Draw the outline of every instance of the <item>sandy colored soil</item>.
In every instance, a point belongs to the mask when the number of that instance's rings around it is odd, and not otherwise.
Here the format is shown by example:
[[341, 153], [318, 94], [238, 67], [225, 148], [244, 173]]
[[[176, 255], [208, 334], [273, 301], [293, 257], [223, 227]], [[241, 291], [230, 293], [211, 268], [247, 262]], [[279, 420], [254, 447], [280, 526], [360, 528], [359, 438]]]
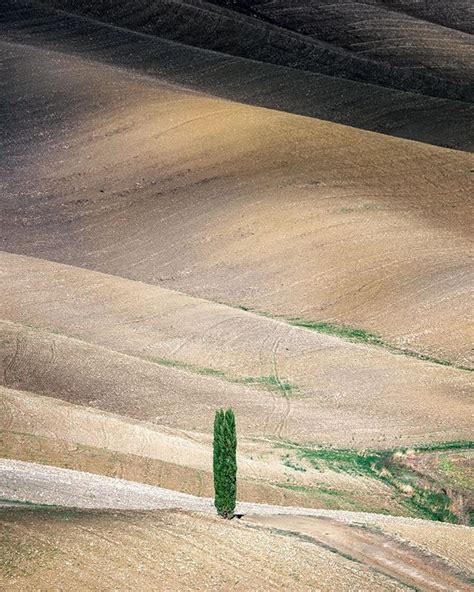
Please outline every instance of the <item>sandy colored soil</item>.
[[[471, 413], [469, 373], [394, 354], [377, 347], [350, 343], [341, 339], [290, 326], [282, 322], [146, 284], [32, 258], [4, 253], [1, 257], [4, 286], [1, 316], [14, 322], [70, 335], [102, 347], [96, 349], [76, 341], [6, 323], [3, 343], [4, 385], [38, 392], [156, 422], [167, 426], [202, 431], [204, 425], [211, 429], [212, 410], [221, 403], [224, 391], [226, 404], [232, 404], [239, 414], [241, 429], [244, 435], [266, 435], [345, 446], [357, 445], [388, 446], [449, 439], [468, 439], [471, 432]], [[275, 376], [276, 389], [265, 390], [231, 382], [236, 379], [257, 378]], [[184, 369], [146, 362], [142, 359], [187, 364]], [[208, 367], [223, 373], [222, 377], [202, 377]], [[284, 390], [284, 383], [293, 386], [291, 391]], [[115, 356], [117, 351], [134, 357]], [[181, 404], [186, 399], [186, 413]]]
[[[75, 508], [102, 509], [179, 509], [214, 513], [213, 498], [200, 497], [146, 484], [84, 472], [16, 460], [0, 459], [0, 468], [2, 479], [0, 498], [8, 505], [19, 502]], [[236, 513], [262, 515], [301, 515], [336, 518], [343, 521], [381, 521], [410, 523], [427, 522], [419, 519], [363, 512], [284, 506], [250, 502], [238, 502]], [[468, 527], [445, 524], [447, 528], [464, 529], [472, 533]]]
[[[332, 554], [330, 564], [333, 568], [333, 578], [337, 573], [341, 557], [354, 568], [379, 576], [383, 574], [403, 589], [403, 583], [421, 590], [469, 590], [466, 573], [455, 567], [456, 559], [464, 557], [472, 544], [472, 529], [444, 524], [429, 524], [430, 531], [421, 530], [412, 545], [409, 527], [424, 527], [425, 521], [368, 514], [304, 509], [252, 504], [240, 504], [238, 510], [246, 514], [253, 512], [257, 515], [229, 525], [214, 518], [195, 517], [195, 521], [207, 523], [208, 533], [218, 521], [223, 528], [237, 528], [236, 536], [254, 523], [260, 526], [253, 536], [275, 536], [275, 543], [267, 546], [267, 553], [278, 548], [278, 541], [287, 540], [289, 535], [302, 552], [297, 554], [300, 562], [304, 556], [304, 550], [310, 548], [312, 560], [317, 562], [321, 549]], [[135, 509], [140, 508], [179, 508], [189, 510], [212, 511], [212, 501], [131, 482], [15, 461], [1, 461], [0, 468], [2, 475], [2, 497], [10, 500], [27, 498], [37, 503], [89, 508]], [[28, 547], [30, 534], [24, 531], [24, 524], [28, 522], [34, 533], [38, 520], [44, 521], [40, 529], [42, 540], [51, 544], [52, 529], [55, 522], [70, 521], [68, 532], [74, 531], [74, 522], [88, 515], [77, 511], [53, 510], [33, 513], [10, 510], [10, 514], [2, 516], [7, 541], [11, 543], [12, 533], [22, 542], [17, 552], [9, 551], [3, 570], [10, 578], [32, 576], [38, 566], [38, 575], [48, 566], [50, 558], [43, 564], [44, 554], [38, 551], [38, 562], [29, 570], [22, 570], [21, 551]], [[440, 548], [439, 540], [456, 540], [455, 550], [448, 559], [427, 550], [425, 545], [434, 539], [436, 548]], [[304, 589], [312, 583], [303, 566], [298, 566], [297, 571], [290, 570], [297, 590], [300, 581]], [[154, 514], [141, 515], [141, 538], [145, 527], [153, 523]], [[87, 532], [101, 524], [101, 518], [95, 513], [91, 515], [91, 526], [83, 529]], [[188, 536], [195, 546], [198, 533], [188, 523]], [[182, 553], [187, 543], [180, 536], [176, 552]], [[117, 551], [125, 545], [114, 536], [104, 537], [116, 541]], [[328, 580], [321, 589], [332, 590], [334, 585]], [[283, 563], [287, 566], [293, 564], [289, 554]], [[221, 540], [218, 544], [220, 554], [224, 551], [225, 545]], [[173, 569], [172, 574], [176, 577], [183, 577], [179, 570]], [[75, 551], [73, 566], [82, 553]], [[206, 577], [204, 573], [199, 579], [199, 590]], [[259, 549], [259, 556], [268, 567], [268, 558], [261, 555]], [[319, 566], [314, 566], [321, 578], [324, 573]], [[256, 551], [255, 545], [249, 541], [247, 548]], [[67, 552], [62, 544], [56, 551], [62, 553]], [[256, 578], [251, 571], [247, 571], [247, 577]], [[271, 531], [261, 529], [261, 525], [271, 527]], [[94, 549], [96, 556], [100, 556], [100, 549]], [[232, 534], [231, 539], [234, 545], [237, 540]], [[137, 569], [135, 561], [129, 568]], [[56, 585], [59, 581], [56, 575], [53, 580]], [[208, 549], [214, 544], [208, 540]], [[398, 529], [405, 533], [403, 539]], [[164, 532], [157, 540], [163, 540]], [[391, 529], [397, 536], [390, 535]]]
[[[441, 561], [426, 552], [416, 552], [412, 545], [408, 546], [403, 539], [391, 539], [384, 528], [360, 527], [354, 524], [345, 524], [334, 520], [303, 517], [274, 516], [270, 517], [250, 517], [250, 521], [272, 527], [284, 532], [288, 531], [309, 537], [319, 543], [357, 560], [420, 590], [472, 590], [466, 577], [464, 582], [460, 581], [455, 569], [447, 569], [446, 561]], [[469, 540], [465, 539], [465, 545], [459, 555], [469, 552]]]
[[104, 589], [129, 590], [131, 586], [144, 590], [174, 591], [183, 590], [253, 590], [338, 591], [371, 590], [375, 592], [408, 590], [403, 584], [323, 548], [263, 531], [250, 530], [237, 523], [227, 524], [216, 518], [172, 512], [146, 515], [114, 512], [37, 513], [14, 511], [2, 512], [0, 521], [8, 555], [3, 555], [7, 566], [0, 571], [1, 582], [11, 590], [29, 591], [48, 588], [52, 585], [60, 589], [74, 588], [78, 590]]
[[[322, 0], [303, 5], [319, 13], [312, 30], [302, 29], [301, 11], [251, 0], [253, 16], [201, 0], [112, 3], [4, 0], [0, 16], [1, 86], [4, 128], [0, 143], [0, 526], [0, 588], [8, 590], [318, 590], [325, 591], [470, 590], [472, 528], [412, 519], [420, 515], [467, 521], [472, 484], [472, 457], [467, 440], [472, 439], [471, 304], [472, 157], [468, 154], [473, 106], [464, 101], [472, 89], [469, 32], [458, 24], [460, 0], [449, 10], [406, 6], [404, 1], [347, 2], [338, 9]], [[213, 516], [211, 427], [216, 407], [234, 407], [239, 433], [239, 511], [245, 517], [228, 523]], [[316, 460], [302, 449], [322, 444], [321, 453], [347, 455], [347, 462]], [[359, 456], [363, 448], [413, 448], [394, 457]], [[332, 334], [295, 326], [295, 321], [330, 322]], [[65, 7], [109, 20], [109, 24], [55, 10], [45, 4]], [[450, 442], [446, 452], [435, 446], [420, 452], [416, 445]], [[363, 330], [355, 342], [347, 328]], [[240, 58], [205, 50], [229, 50]], [[181, 34], [189, 45], [173, 43]]]
[[459, 536], [454, 544], [448, 530], [439, 529], [434, 537], [429, 523], [419, 524], [402, 523], [397, 524], [388, 522], [383, 524], [383, 529], [387, 534], [391, 534], [398, 539], [404, 539], [421, 549], [422, 552], [433, 552], [451, 565], [452, 568], [460, 572], [470, 573], [474, 573], [474, 562], [472, 556], [472, 529], [466, 529], [463, 532], [465, 536]]
[[[392, 343], [463, 365], [469, 364], [469, 287], [471, 280], [469, 253], [471, 158], [466, 154], [414, 143], [275, 111], [259, 109], [180, 91], [149, 78], [145, 82], [130, 74], [58, 55], [59, 67], [49, 68], [57, 55], [41, 52], [33, 57], [21, 49], [19, 62], [29, 73], [32, 66], [38, 76], [28, 81], [28, 102], [39, 118], [21, 125], [22, 113], [13, 111], [14, 133], [7, 145], [6, 162], [13, 158], [15, 165], [6, 182], [2, 234], [3, 249], [90, 268], [159, 285], [210, 299], [315, 321], [328, 320], [374, 331]], [[50, 120], [40, 115], [50, 108]]]
[[[3, 420], [0, 425], [0, 448], [4, 457], [74, 469], [137, 481], [202, 496], [213, 496], [211, 443], [207, 434], [185, 432], [141, 422], [132, 421], [121, 416], [69, 404], [51, 398], [0, 388], [0, 398]], [[270, 442], [240, 438], [239, 446], [239, 500], [311, 507], [333, 507], [407, 515], [410, 511], [383, 482], [368, 477], [338, 472], [329, 468], [321, 471], [295, 458], [290, 466], [284, 458], [292, 458], [285, 449], [277, 448]], [[337, 498], [331, 497], [331, 492], [337, 492]]]

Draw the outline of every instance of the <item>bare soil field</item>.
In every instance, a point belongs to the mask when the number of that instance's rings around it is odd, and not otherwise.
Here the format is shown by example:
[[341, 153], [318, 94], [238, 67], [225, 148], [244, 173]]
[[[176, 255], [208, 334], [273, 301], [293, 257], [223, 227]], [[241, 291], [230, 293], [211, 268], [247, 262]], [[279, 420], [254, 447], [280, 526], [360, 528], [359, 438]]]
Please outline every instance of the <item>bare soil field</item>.
[[[155, 420], [163, 425], [201, 431], [204, 425], [211, 429], [212, 411], [226, 392], [225, 403], [234, 405], [239, 414], [243, 435], [272, 435], [299, 441], [314, 441], [342, 446], [403, 445], [426, 442], [469, 439], [471, 427], [470, 373], [391, 353], [374, 346], [347, 342], [343, 339], [292, 326], [282, 322], [143, 283], [37, 259], [4, 253], [1, 257], [3, 285], [1, 317], [21, 324], [4, 324], [4, 385], [59, 397], [75, 403], [92, 404], [104, 410], [128, 414], [137, 419]], [[44, 329], [50, 333], [37, 332], [21, 325]], [[101, 347], [86, 346], [82, 340]], [[114, 351], [129, 355], [115, 357]], [[68, 340], [64, 334], [81, 340]]]
[[4, 566], [0, 570], [1, 584], [11, 590], [31, 591], [55, 586], [61, 589], [75, 588], [79, 590], [102, 589], [129, 590], [130, 583], [142, 590], [196, 590], [197, 580], [207, 590], [302, 590], [352, 591], [356, 590], [399, 591], [410, 589], [401, 583], [323, 548], [266, 531], [248, 530], [240, 524], [229, 525], [209, 516], [164, 512], [149, 515], [126, 513], [47, 511], [39, 512], [1, 510]]
[[[213, 492], [211, 469], [212, 463], [212, 449], [208, 434], [182, 431], [128, 419], [118, 415], [68, 404], [49, 397], [43, 397], [26, 392], [0, 388], [0, 398], [3, 420], [0, 425], [0, 445], [3, 457], [46, 464], [129, 479], [200, 496], [211, 496]], [[312, 507], [331, 507], [350, 510], [376, 511], [400, 515], [416, 515], [414, 509], [407, 506], [396, 492], [382, 481], [367, 476], [332, 470], [329, 466], [319, 470], [275, 443], [266, 440], [241, 437], [239, 447], [239, 499], [251, 502], [261, 502]]]
[[[18, 125], [7, 144], [6, 161], [16, 159], [5, 186], [2, 244], [5, 249], [105, 271], [205, 297], [289, 317], [351, 325], [379, 334], [389, 342], [461, 365], [469, 365], [468, 335], [470, 310], [468, 296], [471, 275], [468, 235], [471, 217], [469, 198], [471, 158], [466, 154], [408, 142], [278, 112], [243, 106], [147, 83], [119, 71], [109, 71], [99, 67], [85, 66], [83, 74], [91, 85], [77, 95], [79, 80], [63, 72], [80, 72], [66, 60], [58, 70], [48, 71], [35, 82], [53, 101], [52, 118]], [[51, 88], [61, 89], [60, 98], [50, 95]], [[67, 90], [68, 77], [73, 82], [72, 97]]]
[[[212, 502], [139, 484], [23, 463], [2, 461], [3, 498], [14, 500], [26, 495], [44, 506], [3, 510], [1, 518], [6, 548], [1, 571], [6, 583], [27, 586], [39, 580], [46, 586], [56, 561], [64, 563], [64, 554], [74, 558], [60, 577], [73, 577], [82, 561], [84, 547], [95, 554], [94, 572], [83, 571], [82, 577], [98, 579], [106, 577], [97, 567], [102, 552], [119, 566], [116, 576], [124, 569], [133, 577], [137, 569], [143, 577], [149, 570], [140, 561], [126, 562], [119, 556], [129, 544], [135, 551], [142, 548], [134, 539], [139, 536], [141, 542], [148, 543], [147, 529], [152, 527], [154, 543], [146, 546], [148, 560], [156, 545], [166, 541], [169, 535], [163, 521], [175, 517], [168, 525], [175, 544], [168, 546], [167, 551], [173, 557], [168, 574], [175, 579], [177, 587], [186, 586], [183, 572], [177, 568], [189, 540], [197, 553], [192, 564], [205, 571], [199, 578], [200, 583], [205, 582], [207, 564], [212, 571], [216, 558], [210, 550], [216, 543], [221, 563], [226, 547], [222, 540], [213, 542], [216, 528], [224, 538], [223, 529], [233, 529], [227, 541], [257, 555], [265, 570], [273, 564], [270, 558], [282, 545], [286, 552], [285, 565], [290, 583], [284, 583], [282, 589], [315, 589], [303, 561], [310, 556], [322, 590], [345, 589], [354, 590], [354, 577], [369, 577], [373, 580], [359, 585], [381, 590], [413, 588], [424, 590], [469, 590], [469, 563], [464, 561], [472, 544], [472, 529], [451, 525], [431, 524], [424, 530], [424, 521], [364, 514], [249, 504], [240, 504], [239, 509], [245, 513], [259, 513], [227, 525], [217, 518], [169, 512], [140, 514], [97, 511], [101, 508], [177, 508], [210, 511]], [[322, 583], [326, 573], [318, 563], [321, 552], [331, 567], [330, 578]], [[440, 541], [453, 540], [457, 540], [447, 556]], [[263, 553], [257, 542], [261, 536], [272, 537]], [[206, 531], [205, 555], [200, 544], [200, 524]], [[245, 569], [246, 583], [258, 580], [252, 570]], [[352, 579], [338, 572], [344, 565], [353, 569]], [[33, 555], [30, 537], [42, 532]], [[272, 589], [280, 589], [266, 574], [264, 582]], [[46, 507], [48, 503], [64, 504], [70, 508]], [[68, 540], [75, 540], [75, 551], [68, 551]], [[83, 533], [94, 538], [94, 542], [82, 542]], [[211, 589], [223, 589], [223, 582], [215, 581]], [[125, 583], [115, 580], [115, 587], [122, 589]], [[77, 508], [95, 508], [95, 512], [84, 512]], [[135, 532], [136, 520], [140, 521], [139, 532]], [[161, 552], [161, 565], [166, 565]], [[464, 568], [456, 567], [460, 560]], [[54, 576], [55, 585], [61, 581]]]
[[[444, 534], [441, 529], [434, 538], [432, 530], [429, 542], [415, 535], [415, 544], [410, 535], [418, 529], [418, 525], [400, 526], [406, 537], [390, 536], [391, 531], [400, 533], [398, 526], [392, 523], [379, 525], [371, 524], [344, 523], [326, 518], [277, 516], [254, 517], [250, 516], [249, 521], [268, 526], [282, 534], [289, 531], [298, 536], [309, 537], [317, 542], [346, 555], [419, 590], [471, 590], [470, 577], [465, 573], [463, 577], [450, 553], [447, 560], [437, 542]], [[465, 540], [461, 538], [456, 553], [465, 568], [469, 563], [471, 574], [474, 566], [468, 559], [472, 542], [472, 533], [467, 532]], [[419, 544], [420, 538], [425, 544]]]
[[474, 47], [468, 34], [448, 28], [396, 11], [355, 1], [340, 3], [313, 2], [293, 4], [285, 0], [270, 3], [255, 1], [237, 3], [225, 0], [210, 2], [199, 0], [158, 0], [148, 1], [104, 0], [98, 3], [87, 0], [46, 0], [45, 4], [107, 22], [125, 28], [224, 53], [314, 72], [442, 97], [469, 100], [474, 99], [474, 88], [472, 84]]
[[[385, 62], [404, 68], [406, 72], [423, 71], [442, 78], [463, 83], [473, 77], [472, 62], [474, 47], [470, 35], [458, 29], [452, 19], [438, 11], [439, 22], [435, 23], [423, 17], [421, 10], [415, 18], [414, 11], [405, 10], [401, 5], [395, 6], [391, 3], [373, 3], [357, 0], [346, 2], [334, 2], [330, 0], [308, 0], [298, 3], [285, 0], [270, 3], [265, 0], [245, 0], [237, 6], [231, 0], [212, 0], [214, 4], [224, 5], [258, 17], [265, 22], [319, 41], [324, 41], [332, 47], [340, 47], [355, 55], [379, 62]], [[469, 24], [474, 19], [465, 18]]]
[[[46, 69], [50, 73], [60, 69], [62, 88], [70, 88], [74, 79], [76, 83], [70, 101], [85, 94], [84, 84], [77, 84], [77, 78], [70, 76], [71, 67], [63, 67], [66, 54], [73, 63], [74, 71], [85, 70], [84, 58], [137, 73], [203, 92], [209, 95], [298, 114], [400, 137], [458, 149], [473, 148], [473, 138], [466, 132], [472, 119], [473, 105], [466, 102], [432, 97], [359, 82], [231, 56], [169, 41], [156, 36], [145, 35], [53, 10], [28, 0], [5, 0], [0, 18], [3, 45], [1, 50], [6, 85], [1, 91], [15, 96], [17, 89], [15, 84], [22, 70], [19, 64], [31, 61], [33, 71]], [[8, 105], [17, 126], [21, 126], [22, 119], [14, 116], [16, 104], [20, 112], [26, 101], [38, 102], [40, 92], [22, 94], [19, 106], [14, 99]], [[102, 85], [93, 82], [94, 76], [87, 72], [88, 88], [94, 84], [95, 94], [85, 93], [89, 101], [95, 98]], [[37, 113], [37, 125], [46, 119], [33, 108], [30, 115]], [[46, 76], [40, 79], [42, 84], [48, 86], [50, 78]], [[46, 49], [55, 50], [56, 55], [46, 54]]]
[[440, 24], [445, 27], [460, 30], [469, 33], [474, 33], [474, 11], [469, 0], [451, 0], [448, 4], [442, 0], [431, 0], [430, 2], [414, 3], [409, 0], [363, 0], [368, 4], [373, 4], [403, 12], [428, 21]]
[[[472, 590], [472, 549], [473, 483], [471, 315], [472, 149], [472, 50], [468, 6], [457, 0], [446, 6], [397, 0], [275, 2], [176, 0], [128, 1], [4, 0], [0, 14], [1, 112], [0, 163], [0, 588], [10, 590], [319, 590], [323, 591]], [[233, 407], [239, 433], [238, 519], [228, 523], [213, 516], [212, 424], [216, 408]]]

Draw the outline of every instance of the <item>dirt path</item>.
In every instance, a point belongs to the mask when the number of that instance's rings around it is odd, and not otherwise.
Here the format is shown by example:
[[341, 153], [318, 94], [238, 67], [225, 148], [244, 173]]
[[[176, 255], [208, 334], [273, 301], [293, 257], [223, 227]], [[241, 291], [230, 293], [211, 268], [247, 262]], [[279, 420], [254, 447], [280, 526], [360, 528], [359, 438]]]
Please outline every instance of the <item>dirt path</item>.
[[[262, 529], [273, 534], [295, 537], [306, 543], [313, 543], [330, 552], [361, 564], [402, 584], [421, 590], [431, 591], [472, 590], [465, 577], [434, 553], [423, 551], [406, 541], [402, 541], [383, 532], [383, 524], [426, 524], [427, 521], [364, 513], [284, 507], [271, 505], [243, 503], [238, 505], [238, 512], [246, 515], [241, 525], [245, 527]], [[215, 514], [212, 498], [201, 498], [139, 483], [105, 477], [82, 472], [10, 460], [0, 460], [0, 497], [4, 500], [2, 505], [8, 507], [23, 502], [88, 509], [143, 510], [176, 509], [211, 514]], [[432, 523], [433, 538], [437, 540], [439, 531], [447, 529], [454, 545], [460, 540], [472, 538], [472, 529], [452, 525]]]
[[449, 592], [455, 590], [464, 591], [473, 590], [472, 586], [463, 581], [438, 558], [419, 551], [386, 535], [382, 531], [339, 522], [332, 519], [296, 516], [251, 516], [245, 519], [253, 524], [269, 526], [285, 535], [289, 533], [302, 536], [309, 542], [309, 537], [316, 543], [360, 562], [399, 581], [418, 590]]
[[[212, 498], [199, 497], [145, 484], [83, 472], [26, 462], [0, 458], [0, 500], [24, 502], [88, 509], [146, 510], [151, 509], [180, 509], [190, 511], [215, 512]], [[244, 502], [237, 505], [237, 513], [245, 515], [258, 514], [262, 516], [281, 515], [311, 516], [321, 518], [331, 518], [346, 522], [370, 523], [427, 524], [426, 520], [421, 519], [352, 511], [317, 509]], [[472, 531], [466, 527], [442, 523], [442, 527], [462, 531]]]

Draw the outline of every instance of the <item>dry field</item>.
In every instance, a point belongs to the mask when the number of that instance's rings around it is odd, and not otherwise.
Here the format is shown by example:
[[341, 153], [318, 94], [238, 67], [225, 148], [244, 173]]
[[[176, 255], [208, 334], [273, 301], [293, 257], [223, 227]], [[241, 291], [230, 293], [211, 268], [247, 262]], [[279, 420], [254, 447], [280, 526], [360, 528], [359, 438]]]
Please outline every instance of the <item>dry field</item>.
[[[65, 55], [45, 54], [46, 48], [66, 55], [71, 59], [77, 56], [112, 66], [113, 70], [124, 68], [130, 73], [138, 73], [187, 88], [199, 91], [211, 96], [298, 114], [390, 135], [463, 150], [473, 149], [474, 141], [468, 131], [474, 111], [471, 103], [400, 91], [387, 87], [241, 58], [222, 53], [212, 52], [166, 40], [158, 36], [137, 34], [129, 30], [106, 25], [91, 19], [80, 19], [65, 12], [56, 12], [33, 0], [4, 0], [0, 17], [3, 44], [1, 50], [5, 86], [1, 91], [8, 97], [9, 117], [16, 144], [19, 129], [30, 130], [46, 125], [47, 130], [57, 116], [59, 105], [46, 117], [47, 109], [38, 109], [38, 102], [47, 99], [51, 73], [59, 72], [61, 89], [70, 89], [67, 103], [62, 105], [80, 112], [77, 100], [92, 102], [101, 96], [102, 85], [95, 82], [90, 63], [84, 63], [84, 59], [67, 63]], [[30, 118], [27, 122], [22, 116], [23, 108], [30, 109]], [[18, 103], [16, 99], [20, 79], [23, 93]], [[42, 76], [31, 78], [32, 72], [44, 72]], [[121, 93], [121, 99], [128, 98], [126, 93]], [[32, 81], [33, 88], [25, 92]], [[101, 81], [107, 86], [102, 72]], [[70, 77], [72, 67], [76, 75]], [[36, 134], [35, 143], [41, 138]], [[78, 71], [86, 71], [82, 77]], [[109, 70], [107, 80], [113, 74]], [[86, 92], [93, 87], [94, 93]]]
[[45, 0], [44, 4], [136, 31], [206, 49], [308, 71], [386, 86], [433, 96], [465, 100], [473, 100], [474, 87], [472, 82], [474, 49], [470, 35], [411, 15], [379, 6], [371, 6], [357, 0], [337, 4], [332, 1], [281, 2], [214, 0], [208, 2], [201, 0], [103, 0], [99, 3], [82, 0]]
[[[130, 482], [3, 460], [0, 464], [3, 497], [28, 495], [35, 503], [29, 507], [22, 504], [6, 504], [0, 511], [3, 550], [0, 576], [8, 589], [32, 590], [49, 586], [55, 571], [54, 583], [61, 589], [66, 589], [73, 583], [81, 589], [102, 588], [126, 589], [131, 581], [145, 589], [237, 589], [286, 590], [289, 586], [296, 590], [451, 590], [468, 591], [472, 568], [469, 554], [473, 542], [473, 531], [467, 527], [428, 523], [424, 521], [347, 512], [333, 512], [253, 504], [238, 504], [244, 518], [230, 524], [212, 516], [212, 501]], [[140, 508], [162, 510], [158, 512], [136, 513]], [[216, 558], [225, 569], [216, 569]]]
[[[247, 0], [243, 3], [245, 11], [254, 15], [266, 22], [313, 39], [326, 42], [329, 46], [342, 48], [355, 55], [373, 61], [394, 64], [405, 69], [407, 87], [414, 84], [408, 77], [415, 71], [423, 71], [441, 79], [448, 80], [452, 83], [464, 84], [472, 79], [474, 50], [470, 35], [454, 26], [448, 27], [449, 17], [443, 22], [442, 14], [439, 23], [430, 21], [428, 14], [423, 14], [421, 10], [415, 15], [408, 5], [427, 5], [433, 2], [399, 4], [395, 7], [393, 2], [371, 2], [356, 0], [337, 2], [330, 0], [306, 0], [298, 2], [283, 0], [272, 2], [265, 0]], [[231, 0], [213, 0], [214, 4], [235, 5]], [[459, 22], [467, 8], [458, 7]]]
[[[117, 512], [40, 510], [35, 512], [24, 510], [1, 510], [0, 515], [4, 563], [0, 572], [1, 582], [11, 590], [30, 591], [49, 588], [53, 573], [56, 589], [130, 589], [131, 585], [142, 590], [196, 590], [196, 580], [201, 584], [199, 589], [245, 591], [249, 590], [342, 591], [403, 591], [414, 589], [403, 583], [404, 575], [397, 573], [400, 564], [390, 565], [390, 574], [384, 574], [384, 552], [379, 550], [381, 567], [363, 565], [308, 537], [289, 536], [266, 527], [252, 528], [244, 522], [228, 525], [213, 517], [172, 511], [148, 514]], [[469, 586], [435, 556], [431, 555], [427, 566], [427, 556], [404, 543], [401, 550], [414, 562], [410, 582], [425, 583], [417, 589], [444, 590], [470, 590]], [[348, 544], [356, 533], [349, 530]], [[12, 557], [9, 552], [16, 547], [19, 551]], [[369, 536], [362, 530], [359, 535], [368, 540]]]
[[[58, 68], [47, 69], [57, 56], [47, 53], [32, 58], [39, 79], [33, 81], [30, 109], [50, 109], [50, 117], [34, 119], [30, 127], [19, 121], [7, 145], [5, 201], [1, 230], [3, 249], [108, 272], [207, 298], [288, 317], [345, 324], [373, 332], [394, 345], [469, 366], [469, 290], [472, 274], [469, 258], [471, 159], [468, 154], [400, 140], [275, 111], [258, 109], [190, 93], [114, 70], [62, 57]], [[79, 91], [83, 79], [89, 84]]]
[[2, 295], [2, 317], [15, 322], [2, 324], [3, 378], [4, 385], [36, 392], [162, 424], [197, 431], [210, 431], [216, 406], [232, 403], [238, 413], [241, 433], [251, 436], [272, 435], [302, 442], [311, 441], [342, 446], [388, 446], [468, 439], [471, 431], [469, 373], [390, 352], [375, 346], [347, 342], [340, 338], [292, 326], [282, 322], [143, 283], [37, 259], [4, 253], [1, 259], [5, 290]]
[[[470, 557], [474, 500], [472, 428], [471, 286], [472, 172], [472, 49], [463, 0], [442, 8], [381, 0], [341, 2], [242, 2], [239, 9], [225, 1], [90, 2], [5, 0], [0, 11], [1, 115], [0, 164], [0, 588], [8, 590], [361, 590], [470, 590], [474, 571]], [[245, 516], [228, 524], [212, 516], [212, 424], [216, 407], [233, 406], [239, 431], [239, 511]]]

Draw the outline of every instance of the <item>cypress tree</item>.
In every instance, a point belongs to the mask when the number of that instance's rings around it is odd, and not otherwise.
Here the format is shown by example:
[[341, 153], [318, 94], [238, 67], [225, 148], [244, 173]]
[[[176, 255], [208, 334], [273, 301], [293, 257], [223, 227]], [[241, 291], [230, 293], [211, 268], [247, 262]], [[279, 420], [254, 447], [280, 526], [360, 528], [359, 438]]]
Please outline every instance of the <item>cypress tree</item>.
[[225, 518], [231, 519], [233, 517], [236, 503], [236, 475], [237, 471], [236, 454], [237, 443], [235, 417], [231, 408], [226, 411], [220, 409], [215, 413], [214, 428], [213, 467], [214, 479], [215, 501], [215, 506], [219, 515]]

